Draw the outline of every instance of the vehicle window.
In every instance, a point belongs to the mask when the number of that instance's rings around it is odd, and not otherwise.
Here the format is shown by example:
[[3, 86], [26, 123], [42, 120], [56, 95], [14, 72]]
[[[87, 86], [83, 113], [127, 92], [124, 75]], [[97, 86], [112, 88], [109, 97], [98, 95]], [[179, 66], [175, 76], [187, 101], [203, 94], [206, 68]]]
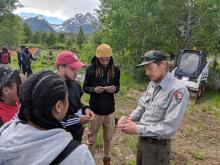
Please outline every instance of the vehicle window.
[[186, 54], [182, 55], [181, 61], [179, 69], [184, 73], [188, 74], [192, 74], [197, 70], [199, 62], [199, 55], [195, 53], [184, 53]]

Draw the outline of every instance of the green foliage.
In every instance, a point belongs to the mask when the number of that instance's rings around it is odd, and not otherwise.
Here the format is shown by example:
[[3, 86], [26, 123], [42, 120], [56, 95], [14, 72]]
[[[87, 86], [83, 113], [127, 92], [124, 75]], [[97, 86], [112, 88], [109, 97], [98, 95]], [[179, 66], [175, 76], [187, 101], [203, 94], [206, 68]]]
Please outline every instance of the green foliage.
[[[197, 104], [193, 104], [189, 106], [188, 107], [186, 112], [191, 113], [195, 113], [204, 112], [208, 114], [213, 114], [213, 116], [218, 117], [220, 117], [220, 104], [219, 99], [220, 101], [220, 96], [218, 91], [208, 90], [207, 90], [204, 95], [204, 97], [199, 100]], [[197, 124], [198, 129], [199, 127], [201, 128], [205, 127], [202, 122]]]
[[3, 17], [1, 17], [0, 26], [0, 44], [10, 44], [12, 45], [21, 43], [24, 39], [23, 29], [23, 25], [22, 21], [18, 16], [10, 15], [6, 15]]
[[218, 59], [216, 60], [218, 65], [214, 67], [215, 66], [210, 66], [209, 73], [208, 81], [208, 85], [209, 89], [219, 91], [220, 93], [220, 82], [219, 84], [220, 80], [220, 62]]
[[57, 40], [56, 35], [54, 33], [50, 33], [46, 41], [48, 46], [51, 46], [55, 44]]
[[125, 163], [128, 165], [136, 165], [136, 160], [134, 159], [133, 160], [129, 160], [129, 161]]
[[17, 0], [0, 0], [0, 17], [8, 14], [11, 14], [13, 10], [17, 8], [16, 3], [19, 1]]
[[94, 44], [90, 43], [85, 43], [82, 48], [81, 50], [76, 50], [76, 52], [77, 52], [80, 59], [84, 62], [89, 65], [91, 64], [91, 60], [94, 55], [95, 57], [95, 53], [96, 47]]
[[197, 20], [194, 24], [192, 37], [194, 38], [192, 41], [193, 45], [205, 49], [210, 52], [216, 52], [219, 48], [219, 42], [218, 44], [219, 38], [219, 28], [220, 20], [218, 19], [219, 15], [220, 4], [218, 0], [203, 1], [201, 0], [199, 1], [195, 1], [193, 5], [195, 5], [194, 9], [195, 8], [197, 8], [196, 13], [197, 13], [198, 21]]
[[21, 43], [24, 38], [23, 35], [23, 27], [21, 19], [19, 17], [12, 14], [13, 10], [17, 8], [16, 3], [19, 1], [17, 0], [0, 0], [0, 39], [0, 44], [3, 45], [9, 45], [9, 43], [11, 47], [15, 44]]
[[41, 32], [41, 44], [47, 44], [48, 32]]
[[191, 151], [192, 156], [196, 159], [203, 160], [205, 160], [207, 156], [206, 155], [204, 152], [200, 151]]
[[73, 43], [72, 39], [69, 39], [66, 44], [66, 45], [71, 46]]
[[79, 48], [80, 49], [81, 49], [83, 44], [85, 41], [85, 37], [82, 27], [80, 27], [80, 29], [77, 35], [76, 42]]
[[39, 44], [27, 43], [23, 43], [23, 45], [25, 45], [27, 47], [32, 48], [36, 48], [45, 49], [47, 47], [45, 45]]
[[57, 50], [71, 49], [72, 47], [73, 46], [69, 46], [65, 44], [60, 43], [56, 43], [47, 47], [50, 49], [59, 49]]
[[216, 91], [210, 90], [206, 92], [204, 98], [205, 96], [205, 99], [209, 100], [209, 104], [213, 106], [215, 106], [215, 107], [220, 109], [220, 103], [219, 99], [220, 101], [220, 96], [219, 91]]
[[190, 48], [196, 46], [209, 52], [216, 52], [216, 50], [220, 49], [219, 24], [219, 17], [220, 1], [216, 0], [206, 1], [200, 0], [196, 1], [188, 0], [175, 0], [171, 1], [165, 0], [156, 1], [150, 0], [122, 0], [124, 1], [116, 0], [101, 0], [100, 8], [97, 12], [99, 20], [99, 23], [97, 27], [98, 31], [93, 35], [92, 40], [95, 45], [102, 43], [107, 43], [111, 45], [118, 61], [123, 70], [132, 74], [135, 78], [140, 77], [144, 77], [140, 70], [135, 70], [134, 68], [140, 60], [140, 58], [147, 50], [156, 49], [164, 51], [168, 53], [174, 53], [178, 52], [180, 48]]
[[39, 44], [41, 39], [41, 32], [38, 32], [38, 31], [34, 33], [32, 39], [32, 43], [37, 44]]
[[32, 33], [30, 29], [27, 25], [27, 24], [24, 23], [23, 25], [24, 29], [25, 40], [24, 41], [25, 43], [29, 43], [30, 42], [32, 37]]
[[58, 39], [57, 39], [59, 43], [65, 44], [66, 40], [65, 34], [64, 33], [60, 33], [58, 36]]
[[[29, 32], [28, 28], [26, 29], [25, 30], [25, 38], [26, 36], [25, 43], [23, 44], [28, 45], [34, 45], [29, 47], [47, 48], [52, 49], [57, 49], [62, 50], [66, 49], [74, 51], [76, 51], [76, 45], [77, 45], [74, 41], [75, 36], [71, 34], [69, 34], [59, 33], [59, 34], [47, 32], [39, 32], [39, 31], [32, 33], [32, 38], [30, 33], [29, 35]], [[31, 41], [31, 42], [28, 41], [32, 40]]]
[[205, 127], [204, 123], [202, 122], [198, 122], [196, 125], [197, 129], [204, 129]]
[[126, 91], [135, 89], [138, 90], [143, 91], [148, 83], [148, 81], [144, 82], [145, 81], [137, 81], [137, 79], [134, 79], [133, 76], [127, 73], [121, 72], [120, 82], [121, 88], [121, 90], [125, 90]]
[[[120, 67], [125, 73], [130, 75], [139, 80], [141, 79], [141, 80], [145, 79], [146, 76], [144, 74], [143, 68], [141, 68], [137, 69], [136, 67], [139, 62], [140, 62], [140, 58], [135, 57], [136, 56], [132, 57], [134, 56], [128, 51], [124, 51], [124, 53], [118, 54], [115, 53], [113, 57], [114, 57], [114, 63]], [[136, 58], [136, 60], [134, 59]]]

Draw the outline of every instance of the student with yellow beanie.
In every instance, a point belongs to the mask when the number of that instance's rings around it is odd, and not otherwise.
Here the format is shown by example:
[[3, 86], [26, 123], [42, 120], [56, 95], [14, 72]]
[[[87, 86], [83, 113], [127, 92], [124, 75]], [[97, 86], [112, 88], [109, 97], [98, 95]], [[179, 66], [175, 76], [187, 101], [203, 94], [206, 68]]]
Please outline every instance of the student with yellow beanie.
[[107, 44], [102, 44], [97, 47], [96, 52], [96, 56], [92, 59], [91, 64], [87, 69], [84, 83], [83, 88], [86, 93], [90, 94], [90, 98], [89, 102], [91, 110], [95, 113], [94, 120], [90, 122], [89, 129], [88, 140], [88, 144], [89, 148], [93, 155], [95, 151], [95, 145], [97, 134], [101, 126], [103, 127], [104, 149], [104, 157], [103, 159], [104, 165], [110, 165], [111, 149], [111, 143], [112, 139], [115, 129], [115, 115], [114, 113], [115, 109], [115, 105], [114, 94], [118, 92], [120, 88], [120, 72], [119, 68], [114, 65], [112, 55], [112, 51], [111, 47]]

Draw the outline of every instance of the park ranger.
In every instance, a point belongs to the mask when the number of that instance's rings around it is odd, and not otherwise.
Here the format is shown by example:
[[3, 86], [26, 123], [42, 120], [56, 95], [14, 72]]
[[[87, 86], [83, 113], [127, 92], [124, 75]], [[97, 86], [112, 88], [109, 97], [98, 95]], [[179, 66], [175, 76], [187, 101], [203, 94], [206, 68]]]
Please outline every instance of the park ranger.
[[158, 51], [148, 51], [143, 58], [143, 62], [137, 66], [139, 67], [143, 66], [146, 74], [151, 80], [146, 91], [140, 99], [139, 99], [137, 108], [131, 113], [128, 117], [124, 116], [119, 120], [118, 127], [122, 132], [129, 134], [136, 134], [140, 137], [138, 139], [137, 152], [137, 165], [169, 165], [170, 145], [170, 139], [175, 133], [179, 126], [184, 114], [189, 98], [189, 94], [186, 87], [177, 79], [171, 75], [169, 71], [167, 57], [165, 53]]

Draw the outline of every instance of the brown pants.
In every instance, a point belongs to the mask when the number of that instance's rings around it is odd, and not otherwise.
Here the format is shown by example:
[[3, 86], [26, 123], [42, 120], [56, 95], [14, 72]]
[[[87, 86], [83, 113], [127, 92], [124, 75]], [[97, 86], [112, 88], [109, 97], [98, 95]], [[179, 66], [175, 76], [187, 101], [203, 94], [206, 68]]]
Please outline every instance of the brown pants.
[[140, 138], [139, 138], [137, 146], [137, 151], [136, 164], [139, 165], [169, 165], [170, 148], [170, 141], [165, 142], [167, 143], [162, 143], [152, 140], [148, 140]]
[[94, 120], [90, 122], [89, 127], [88, 137], [88, 141], [87, 143], [90, 150], [93, 156], [94, 156], [95, 150], [96, 140], [98, 132], [101, 126], [103, 127], [103, 131], [104, 149], [104, 157], [111, 157], [111, 143], [115, 128], [115, 116], [113, 112], [112, 114], [108, 115], [99, 115], [95, 114]]

